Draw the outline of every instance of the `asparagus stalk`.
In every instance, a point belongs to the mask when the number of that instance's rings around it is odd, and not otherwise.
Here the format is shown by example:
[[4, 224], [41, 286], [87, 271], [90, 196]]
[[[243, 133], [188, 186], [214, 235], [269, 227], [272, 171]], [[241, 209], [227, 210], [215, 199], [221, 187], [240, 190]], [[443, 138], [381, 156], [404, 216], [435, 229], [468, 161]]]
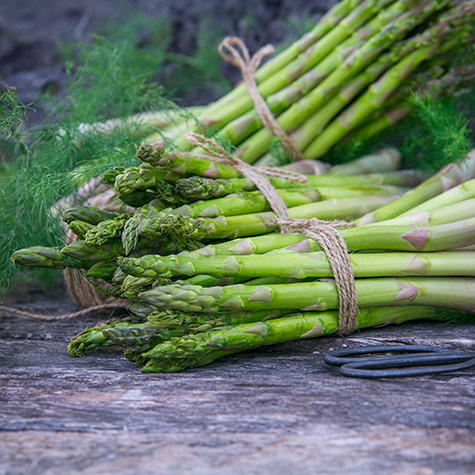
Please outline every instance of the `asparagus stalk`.
[[125, 171], [126, 168], [122, 166], [117, 166], [110, 168], [103, 173], [100, 178], [103, 183], [109, 185], [114, 186], [117, 176], [121, 174]]
[[[210, 257], [198, 259], [178, 255], [162, 257], [149, 255], [145, 258], [119, 258], [119, 264], [122, 270], [137, 277], [170, 277], [178, 275], [190, 276], [204, 274], [219, 277], [240, 277], [247, 278], [268, 277], [295, 278], [299, 279], [332, 277], [333, 273], [327, 257], [322, 251], [293, 255], [291, 259], [285, 254]], [[389, 277], [419, 275], [436, 276], [475, 276], [475, 253], [445, 252], [421, 253], [393, 252], [387, 253], [351, 254], [350, 258], [355, 277]]]
[[[421, 212], [428, 212], [435, 211], [441, 208], [475, 198], [475, 179], [470, 180], [465, 182], [446, 191], [415, 207], [410, 209], [398, 216], [398, 218]], [[475, 157], [475, 149], [473, 153]]]
[[74, 220], [70, 222], [70, 223], [67, 227], [67, 229], [71, 231], [80, 239], [84, 239], [84, 238], [88, 231], [94, 228], [94, 225], [91, 224], [83, 221], [78, 220]]
[[[270, 210], [270, 205], [264, 196], [259, 192], [242, 192], [228, 195], [225, 197], [212, 200], [200, 201], [174, 209], [171, 213], [194, 218], [202, 217], [211, 218], [221, 216], [231, 216], [254, 213]], [[393, 195], [403, 193], [407, 188], [397, 187], [389, 185], [380, 185], [382, 186], [362, 187], [352, 187], [346, 188], [342, 187], [334, 188], [321, 187], [317, 188], [304, 188], [292, 190], [277, 190], [287, 207], [290, 208], [318, 201], [373, 195]]]
[[68, 257], [79, 260], [77, 261], [95, 262], [115, 259], [122, 250], [121, 242], [112, 242], [104, 244], [100, 246], [87, 246], [84, 241], [79, 240], [66, 245], [61, 251], [61, 255]]
[[[409, 225], [365, 226], [342, 230], [341, 233], [350, 249], [357, 251], [378, 249], [383, 250], [428, 252], [454, 249], [475, 243], [475, 220], [472, 218], [435, 226], [423, 226], [417, 227]], [[309, 252], [318, 249], [318, 245], [313, 241], [306, 240], [286, 248], [298, 252]]]
[[95, 327], [88, 327], [71, 339], [67, 349], [70, 356], [77, 357], [84, 356], [85, 352], [91, 351], [99, 347], [113, 346], [113, 342], [103, 335], [102, 330], [113, 327], [120, 328], [128, 328], [140, 325], [140, 323], [124, 320], [113, 320], [109, 322]]
[[[156, 239], [163, 234], [169, 234], [187, 237], [200, 240], [207, 239], [233, 238], [243, 236], [263, 234], [276, 229], [276, 215], [272, 212], [264, 212], [264, 213], [214, 218], [203, 218], [191, 219], [181, 216], [169, 215], [159, 220], [151, 219], [143, 223], [141, 234], [144, 238], [152, 240]], [[374, 209], [382, 203], [388, 203], [396, 198], [392, 196], [364, 196], [356, 198], [333, 199], [290, 208], [289, 215], [293, 218], [309, 218], [316, 217], [323, 220], [342, 219], [350, 219], [362, 215], [367, 209]]]
[[407, 211], [414, 212], [415, 207], [444, 192], [459, 184], [475, 178], [475, 150], [474, 148], [461, 163], [453, 163], [445, 167], [432, 177], [406, 193], [400, 198], [360, 218], [357, 222], [361, 225], [387, 220], [401, 215]]
[[88, 278], [101, 279], [107, 282], [111, 282], [116, 272], [118, 267], [115, 262], [106, 261], [104, 262], [99, 262], [91, 266], [88, 270], [86, 274], [87, 279]]
[[[330, 174], [318, 175], [307, 175], [307, 182], [303, 183], [282, 179], [272, 178], [268, 181], [276, 188], [281, 189], [317, 188], [322, 187], [361, 187], [377, 185], [414, 186], [420, 183], [421, 179], [421, 173], [413, 170], [402, 170], [371, 174], [346, 176], [342, 175], [334, 176]], [[256, 189], [254, 184], [246, 179], [240, 178], [226, 180], [222, 179], [215, 180], [198, 177], [182, 178], [176, 182], [175, 190], [185, 201], [190, 202], [222, 197], [234, 193], [242, 191], [251, 191]]]
[[399, 168], [401, 161], [401, 156], [398, 150], [394, 148], [384, 148], [372, 154], [362, 156], [360, 158], [347, 163], [333, 166], [327, 173], [331, 175], [359, 175], [375, 173], [383, 173], [397, 170]]
[[[171, 339], [164, 343], [158, 345], [138, 358], [137, 363], [144, 365], [142, 372], [175, 372], [194, 367], [206, 365], [224, 356], [258, 347], [264, 345], [316, 337], [335, 333], [338, 329], [338, 313], [334, 311], [308, 312], [268, 321], [238, 326], [199, 334], [182, 338]], [[405, 308], [397, 307], [363, 308], [359, 310], [357, 318], [358, 329], [388, 324], [400, 324], [411, 320], [422, 319], [428, 319], [443, 320], [454, 312], [427, 306], [421, 307], [410, 306]]]
[[[216, 286], [208, 288], [190, 285], [173, 285], [158, 287], [140, 294], [140, 298], [146, 303], [154, 306], [159, 309], [166, 308], [190, 312], [216, 313], [222, 311], [249, 311], [265, 309], [279, 309], [283, 308], [310, 311], [318, 311], [338, 308], [339, 302], [337, 289], [333, 279], [325, 281], [285, 284], [249, 286], [240, 284], [223, 287]], [[375, 278], [355, 279], [359, 307], [365, 307], [391, 305], [427, 305], [451, 307], [469, 310], [475, 309], [475, 279], [467, 277], [413, 277], [409, 278]]]
[[[149, 321], [143, 322], [136, 318], [129, 318], [122, 320], [118, 319], [93, 327], [88, 327], [71, 339], [67, 349], [70, 356], [77, 357], [84, 356], [86, 352], [91, 351], [99, 347], [109, 347], [117, 344], [117, 341], [110, 337], [115, 334], [108, 332], [112, 330], [121, 331], [142, 331], [141, 335], [142, 341], [145, 345], [145, 340], [152, 341], [154, 345], [171, 337], [178, 337], [193, 331], [193, 327], [180, 329], [175, 329], [169, 330], [165, 328], [159, 328], [155, 329], [155, 325]], [[176, 314], [173, 312], [165, 311], [156, 313], [166, 316], [170, 314]]]
[[114, 185], [114, 191], [121, 196], [127, 195], [139, 191], [152, 191], [156, 194], [167, 196], [174, 187], [168, 183], [164, 182], [165, 177], [166, 179], [171, 181], [171, 176], [169, 172], [159, 169], [147, 163], [144, 163], [137, 167], [129, 167], [116, 177]]
[[[194, 218], [203, 217], [208, 217], [229, 216], [259, 212], [269, 210], [270, 208], [269, 204], [260, 192], [242, 192], [228, 195], [225, 197], [212, 200], [200, 201], [174, 209], [171, 213]], [[317, 190], [310, 188], [304, 188], [300, 190], [278, 190], [278, 194], [280, 195], [287, 207], [293, 207], [318, 201], [321, 199], [321, 195]]]
[[398, 103], [384, 110], [382, 114], [359, 127], [351, 137], [353, 140], [366, 141], [393, 125], [407, 115], [412, 111], [412, 106], [409, 101], [403, 100]]
[[77, 220], [94, 225], [96, 225], [102, 221], [106, 219], [111, 219], [117, 216], [118, 213], [106, 211], [96, 207], [86, 206], [81, 206], [68, 209], [63, 213], [62, 218], [65, 223], [70, 224], [72, 221]]
[[171, 175], [165, 175], [164, 179], [168, 181], [172, 181], [177, 177], [181, 175], [194, 175], [212, 178], [234, 178], [239, 175], [237, 171], [230, 167], [207, 159], [194, 156], [187, 152], [182, 152], [178, 153], [174, 152], [165, 153], [152, 146], [142, 146], [136, 155], [142, 160], [151, 165], [160, 171], [168, 171]]
[[10, 258], [13, 264], [47, 268], [58, 268], [60, 269], [68, 267], [82, 267], [81, 263], [72, 259], [67, 258], [64, 254], [61, 253], [60, 249], [51, 247], [34, 246], [29, 248], [21, 249], [14, 252]]
[[427, 211], [417, 211], [419, 212], [409, 214], [405, 213], [403, 216], [384, 221], [370, 224], [373, 226], [400, 225], [406, 224], [419, 226], [430, 225], [437, 225], [450, 223], [475, 217], [475, 198], [454, 203], [450, 205], [444, 206], [438, 209], [434, 209]]
[[84, 237], [84, 243], [88, 246], [100, 246], [106, 243], [106, 242], [119, 239], [127, 221], [132, 216], [129, 214], [122, 214], [112, 219], [103, 221], [94, 227], [91, 227], [86, 233]]

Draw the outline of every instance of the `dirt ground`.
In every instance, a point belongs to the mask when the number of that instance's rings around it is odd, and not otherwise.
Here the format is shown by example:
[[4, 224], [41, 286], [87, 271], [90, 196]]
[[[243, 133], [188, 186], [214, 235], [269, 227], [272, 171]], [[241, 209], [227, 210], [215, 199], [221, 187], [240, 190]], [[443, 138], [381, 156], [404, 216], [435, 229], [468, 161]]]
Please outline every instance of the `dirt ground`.
[[[0, 78], [9, 85], [17, 88], [20, 99], [26, 103], [34, 102], [45, 89], [52, 86], [58, 87], [65, 78], [63, 63], [57, 51], [58, 41], [73, 43], [82, 40], [111, 21], [123, 22], [131, 12], [142, 12], [153, 17], [166, 16], [173, 28], [173, 36], [169, 51], [191, 55], [196, 47], [197, 26], [202, 18], [211, 18], [217, 21], [224, 34], [242, 37], [252, 52], [267, 43], [279, 44], [288, 37], [299, 23], [317, 19], [328, 9], [332, 2], [328, 0], [249, 0], [206, 0], [202, 1], [182, 0], [98, 0], [21, 0], [2, 0], [0, 20]], [[223, 74], [234, 83], [238, 80], [238, 73], [234, 68], [223, 65]], [[200, 99], [205, 102], [215, 99], [210, 91], [204, 91]], [[193, 98], [188, 98], [188, 102], [193, 102]]]

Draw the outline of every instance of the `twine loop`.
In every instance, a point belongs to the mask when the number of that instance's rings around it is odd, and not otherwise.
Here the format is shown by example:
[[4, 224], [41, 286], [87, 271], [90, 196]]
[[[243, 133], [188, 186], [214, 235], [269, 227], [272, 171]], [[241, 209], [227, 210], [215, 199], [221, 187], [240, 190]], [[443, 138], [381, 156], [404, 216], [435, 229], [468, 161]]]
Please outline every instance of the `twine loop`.
[[316, 218], [306, 219], [284, 219], [277, 219], [277, 224], [284, 226], [293, 233], [302, 234], [314, 240], [318, 243], [325, 254], [331, 267], [338, 293], [339, 301], [339, 326], [338, 331], [340, 335], [348, 334], [354, 331], [357, 326], [357, 295], [354, 274], [346, 242], [336, 227], [351, 227], [355, 224], [340, 220], [326, 221], [320, 220]]
[[275, 119], [267, 104], [259, 92], [254, 74], [265, 56], [271, 54], [275, 49], [269, 44], [261, 48], [251, 57], [248, 49], [242, 40], [237, 37], [225, 37], [218, 47], [218, 51], [223, 59], [240, 69], [244, 83], [254, 103], [255, 108], [264, 126], [275, 136], [280, 138], [282, 142], [282, 146], [293, 159], [303, 160], [304, 158], [302, 154], [295, 145], [293, 141], [280, 126]]
[[[206, 151], [209, 155], [208, 159], [231, 167], [240, 173], [247, 179], [251, 181], [261, 192], [279, 218], [279, 219], [290, 218], [287, 208], [283, 200], [271, 183], [266, 179], [264, 175], [281, 178], [304, 183], [308, 180], [304, 175], [294, 172], [277, 168], [257, 168], [244, 162], [237, 157], [229, 153], [222, 147], [214, 141], [199, 134], [191, 132], [185, 136], [190, 142]], [[281, 225], [282, 232], [290, 232], [285, 225]]]

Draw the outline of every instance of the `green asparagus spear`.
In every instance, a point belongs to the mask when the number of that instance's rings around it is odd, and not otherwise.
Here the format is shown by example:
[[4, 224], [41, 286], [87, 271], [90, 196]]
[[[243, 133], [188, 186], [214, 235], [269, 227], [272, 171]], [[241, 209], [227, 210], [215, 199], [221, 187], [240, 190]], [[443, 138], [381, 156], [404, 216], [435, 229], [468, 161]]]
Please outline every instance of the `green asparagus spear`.
[[[309, 311], [318, 311], [338, 308], [339, 302], [337, 289], [333, 279], [303, 283], [248, 286], [240, 284], [222, 287], [216, 286], [208, 288], [190, 285], [173, 285], [158, 287], [140, 294], [140, 298], [147, 304], [154, 306], [158, 309], [167, 308], [190, 312], [217, 313], [221, 311], [247, 311], [284, 308]], [[475, 280], [470, 277], [436, 277], [386, 278], [361, 278], [355, 281], [359, 307], [394, 305], [427, 305], [451, 307], [469, 310], [475, 309]]]
[[[323, 252], [294, 254], [289, 260], [289, 254], [273, 254], [238, 256], [224, 256], [201, 258], [197, 259], [186, 256], [156, 256], [149, 255], [142, 258], [119, 258], [118, 262], [123, 271], [136, 276], [158, 277], [189, 276], [204, 274], [219, 277], [243, 277], [247, 278], [268, 277], [294, 278], [298, 279], [332, 277], [333, 273], [327, 257]], [[355, 277], [392, 277], [417, 275], [440, 276], [475, 276], [475, 253], [446, 252], [418, 253], [400, 252], [384, 253], [351, 254], [350, 258]]]
[[69, 224], [74, 220], [79, 220], [93, 225], [97, 225], [100, 222], [106, 219], [112, 219], [118, 215], [117, 213], [106, 211], [96, 207], [86, 206], [79, 206], [81, 207], [70, 208], [64, 212], [62, 218], [65, 223]]
[[[171, 339], [164, 343], [158, 345], [146, 353], [140, 355], [137, 359], [138, 364], [145, 364], [142, 372], [175, 372], [194, 367], [206, 365], [222, 357], [264, 345], [316, 337], [335, 333], [338, 328], [338, 315], [336, 311], [308, 312], [268, 321], [244, 325], [208, 332], [182, 338]], [[455, 313], [451, 310], [423, 306], [419, 307], [409, 306], [405, 308], [396, 307], [364, 308], [359, 310], [357, 320], [358, 328], [363, 328], [388, 324], [400, 324], [407, 321], [418, 319], [427, 319], [444, 320]]]
[[60, 249], [51, 247], [34, 246], [32, 247], [18, 250], [13, 253], [10, 259], [14, 264], [38, 267], [53, 268], [81, 267], [81, 263], [73, 259], [69, 259], [63, 254], [62, 254]]
[[361, 225], [390, 219], [398, 216], [408, 211], [412, 213], [415, 212], [415, 207], [444, 192], [459, 184], [475, 178], [475, 149], [467, 155], [465, 160], [460, 163], [453, 163], [445, 167], [436, 174], [412, 190], [409, 191], [400, 198], [364, 216], [357, 221]]
[[[143, 223], [141, 234], [147, 239], [156, 239], [163, 234], [169, 234], [189, 237], [195, 239], [216, 239], [263, 234], [276, 229], [276, 215], [270, 211], [262, 213], [227, 217], [189, 219], [183, 216], [169, 215], [159, 220], [153, 219]], [[293, 218], [309, 218], [316, 217], [323, 220], [342, 219], [349, 219], [359, 216], [364, 213], [366, 209], [374, 209], [381, 203], [387, 203], [395, 199], [395, 196], [365, 196], [356, 198], [333, 199], [290, 208], [289, 215]]]

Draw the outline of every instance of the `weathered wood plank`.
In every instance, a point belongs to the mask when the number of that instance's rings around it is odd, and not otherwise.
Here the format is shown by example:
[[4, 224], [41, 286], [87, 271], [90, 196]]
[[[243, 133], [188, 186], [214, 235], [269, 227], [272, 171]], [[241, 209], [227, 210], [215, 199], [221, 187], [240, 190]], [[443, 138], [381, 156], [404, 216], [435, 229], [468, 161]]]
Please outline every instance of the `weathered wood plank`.
[[[43, 322], [5, 316], [0, 325], [0, 473], [138, 473], [240, 473], [338, 473], [350, 467], [353, 473], [467, 473], [474, 461], [475, 426], [473, 370], [401, 380], [370, 381], [345, 378], [322, 362], [322, 355], [331, 348], [385, 342], [425, 343], [465, 349], [474, 347], [473, 325], [448, 326], [435, 323], [420, 323], [365, 331], [346, 338], [323, 338], [267, 347], [229, 357], [209, 366], [174, 375], [142, 374], [115, 349], [98, 351], [85, 358], [70, 358], [65, 351], [69, 336], [98, 321], [96, 316], [73, 321]], [[50, 301], [37, 298], [34, 305], [45, 311], [71, 310], [64, 300]]]

